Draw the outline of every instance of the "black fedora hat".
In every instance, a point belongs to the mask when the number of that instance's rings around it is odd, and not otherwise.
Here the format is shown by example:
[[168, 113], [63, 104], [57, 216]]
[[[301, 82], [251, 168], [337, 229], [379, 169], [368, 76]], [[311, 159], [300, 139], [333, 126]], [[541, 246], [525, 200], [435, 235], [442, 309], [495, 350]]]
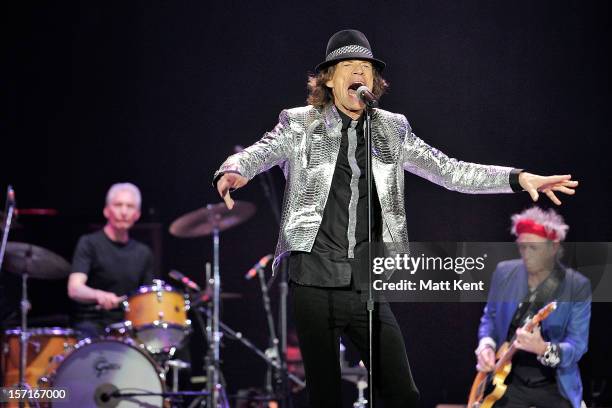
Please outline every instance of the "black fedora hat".
[[386, 65], [383, 61], [374, 58], [369, 42], [364, 34], [358, 30], [350, 29], [346, 29], [338, 32], [332, 35], [327, 44], [325, 61], [317, 65], [315, 69], [317, 72], [340, 61], [350, 59], [360, 59], [370, 61], [380, 72], [384, 69]]

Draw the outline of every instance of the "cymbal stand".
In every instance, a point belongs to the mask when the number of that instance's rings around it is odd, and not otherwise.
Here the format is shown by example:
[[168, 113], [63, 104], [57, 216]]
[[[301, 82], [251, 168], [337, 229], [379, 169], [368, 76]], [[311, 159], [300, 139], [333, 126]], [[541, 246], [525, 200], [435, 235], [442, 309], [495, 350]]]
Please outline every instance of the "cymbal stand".
[[[207, 389], [209, 393], [207, 407], [218, 408], [229, 408], [225, 390], [220, 381], [220, 343], [222, 335], [219, 329], [220, 289], [221, 283], [219, 269], [220, 258], [219, 251], [219, 227], [215, 226], [213, 233], [213, 268], [212, 279], [209, 278], [208, 283], [212, 285], [213, 289], [212, 304], [212, 314], [207, 320], [207, 331], [209, 339], [209, 351], [207, 357]], [[211, 267], [207, 264], [207, 269]]]
[[[232, 328], [220, 321], [219, 322], [219, 326], [225, 333], [229, 339], [238, 341], [247, 348], [249, 349], [268, 364], [278, 370], [282, 370], [279, 362], [272, 359], [264, 352], [259, 349], [247, 338], [241, 332], [233, 330]], [[291, 373], [287, 372], [287, 378], [299, 387], [303, 388], [306, 386], [305, 382], [295, 375]], [[197, 307], [197, 311], [210, 317], [212, 314], [208, 308], [200, 306]]]
[[[22, 297], [20, 305], [21, 317], [20, 339], [19, 344], [20, 357], [19, 360], [19, 388], [29, 388], [29, 386], [26, 382], [25, 378], [25, 374], [27, 363], [27, 346], [29, 338], [27, 319], [27, 314], [31, 307], [28, 297], [27, 283], [29, 267], [32, 254], [31, 245], [26, 255], [25, 269], [22, 274]], [[25, 402], [22, 400], [19, 401], [19, 408], [25, 407]]]
[[165, 367], [172, 372], [172, 393], [178, 393], [179, 389], [179, 370], [189, 368], [191, 367], [190, 363], [178, 359], [176, 360], [169, 360], [165, 362]]
[[368, 384], [367, 379], [362, 379], [357, 382], [358, 398], [353, 404], [353, 408], [367, 408], [367, 404], [368, 402], [366, 398], [365, 397], [364, 391], [368, 386]]

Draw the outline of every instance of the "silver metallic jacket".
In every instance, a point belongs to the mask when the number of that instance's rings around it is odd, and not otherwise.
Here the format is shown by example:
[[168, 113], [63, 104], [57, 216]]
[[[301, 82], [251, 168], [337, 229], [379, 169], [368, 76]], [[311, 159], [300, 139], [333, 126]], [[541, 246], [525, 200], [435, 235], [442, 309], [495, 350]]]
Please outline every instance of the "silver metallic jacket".
[[[240, 152], [229, 157], [215, 174], [214, 181], [224, 172], [236, 172], [249, 179], [277, 164], [282, 168], [286, 179], [280, 230], [273, 267], [277, 267], [280, 259], [291, 251], [311, 251], [322, 219], [341, 143], [342, 121], [334, 105], [329, 105], [322, 110], [309, 106], [283, 110], [279, 117], [279, 122], [273, 130], [265, 134], [259, 141]], [[404, 200], [404, 169], [451, 190], [472, 194], [495, 193], [512, 193], [509, 177], [512, 168], [463, 162], [449, 157], [427, 144], [413, 133], [405, 116], [375, 108], [372, 114], [372, 172], [380, 202], [383, 221], [383, 242], [392, 243], [395, 252], [408, 252], [408, 238]]]

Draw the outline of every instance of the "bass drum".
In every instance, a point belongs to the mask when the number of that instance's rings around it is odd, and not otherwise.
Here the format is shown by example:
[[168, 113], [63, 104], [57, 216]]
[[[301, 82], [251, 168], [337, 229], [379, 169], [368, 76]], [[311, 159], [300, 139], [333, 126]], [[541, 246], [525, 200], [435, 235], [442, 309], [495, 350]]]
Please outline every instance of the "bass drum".
[[[44, 328], [32, 328], [27, 331], [28, 336], [26, 352], [25, 382], [31, 387], [38, 387], [41, 378], [63, 355], [68, 353], [77, 342], [77, 333], [70, 329], [58, 327], [46, 327]], [[2, 342], [2, 352], [0, 356], [0, 377], [4, 377], [4, 387], [16, 386], [19, 382], [20, 345], [21, 328], [4, 331], [4, 338]], [[5, 404], [0, 402], [0, 407], [14, 408], [19, 406], [17, 402], [11, 402]], [[32, 403], [25, 403], [26, 408], [36, 406]]]
[[157, 364], [131, 339], [102, 338], [97, 340], [85, 339], [76, 345], [74, 351], [70, 352], [48, 377], [50, 388], [66, 388], [68, 397], [67, 402], [54, 402], [52, 407], [107, 408], [164, 407], [164, 399], [160, 396], [127, 396], [123, 397], [112, 394], [146, 393], [159, 394], [165, 392], [164, 374]]

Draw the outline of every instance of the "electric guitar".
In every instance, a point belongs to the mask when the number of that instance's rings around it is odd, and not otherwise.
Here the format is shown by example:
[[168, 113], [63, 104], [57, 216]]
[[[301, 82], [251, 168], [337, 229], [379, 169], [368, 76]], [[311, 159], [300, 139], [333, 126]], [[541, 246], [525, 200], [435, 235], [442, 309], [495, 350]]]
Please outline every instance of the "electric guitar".
[[[495, 402], [502, 398], [508, 386], [504, 383], [511, 371], [512, 365], [511, 360], [517, 350], [513, 343], [517, 335], [514, 335], [511, 341], [503, 343], [499, 349], [496, 356], [496, 363], [492, 372], [487, 373], [479, 371], [474, 380], [470, 392], [467, 408], [491, 408]], [[539, 310], [535, 316], [525, 323], [523, 329], [530, 332], [541, 322], [547, 318], [557, 307], [557, 302], [551, 302]]]

